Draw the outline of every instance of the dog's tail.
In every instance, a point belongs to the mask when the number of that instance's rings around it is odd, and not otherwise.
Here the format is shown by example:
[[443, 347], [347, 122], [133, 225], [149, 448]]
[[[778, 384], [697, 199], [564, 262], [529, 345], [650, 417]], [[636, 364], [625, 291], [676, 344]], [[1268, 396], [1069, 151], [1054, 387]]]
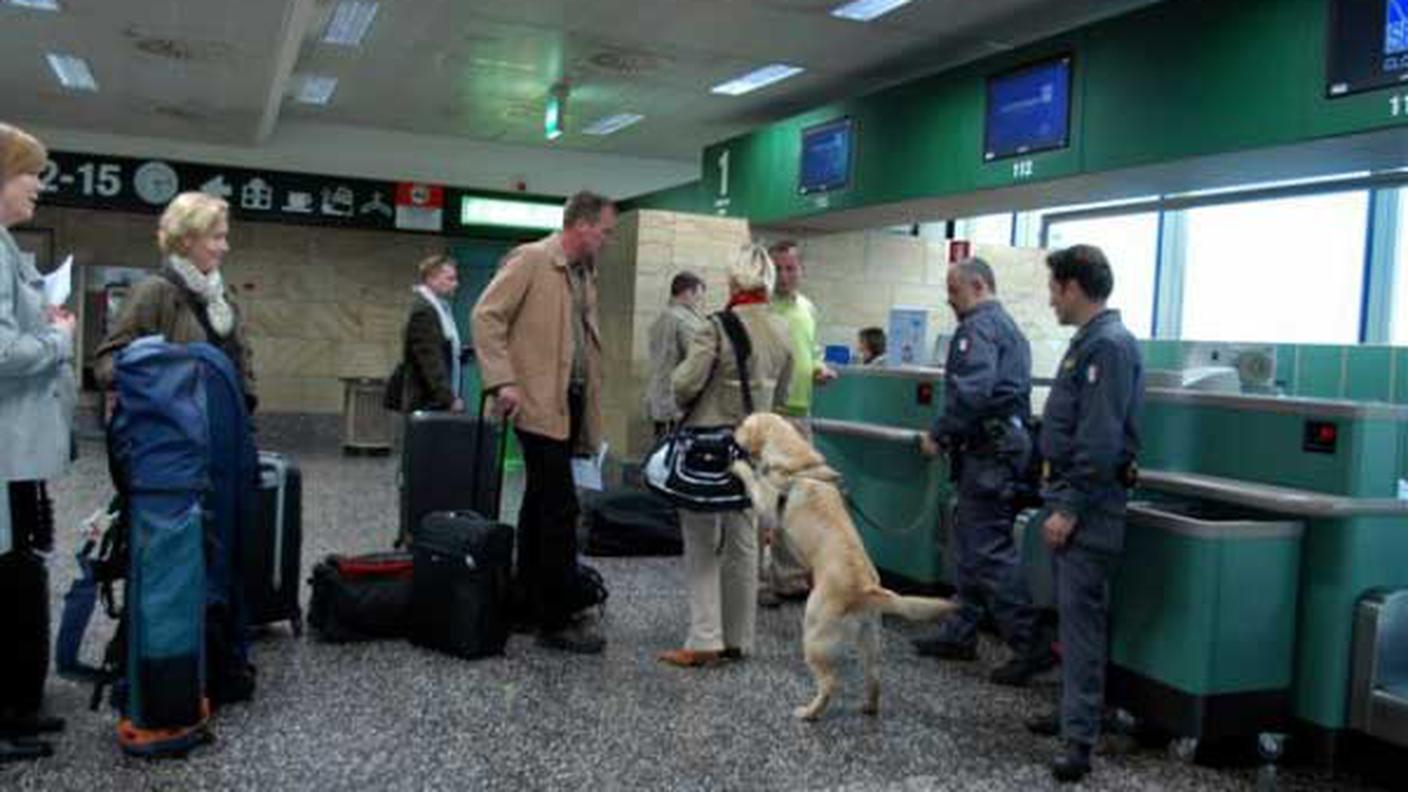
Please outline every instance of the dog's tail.
[[929, 597], [904, 596], [879, 586], [874, 586], [865, 592], [865, 600], [870, 609], [886, 614], [896, 615], [912, 621], [931, 621], [940, 619], [957, 610], [958, 604], [948, 599]]

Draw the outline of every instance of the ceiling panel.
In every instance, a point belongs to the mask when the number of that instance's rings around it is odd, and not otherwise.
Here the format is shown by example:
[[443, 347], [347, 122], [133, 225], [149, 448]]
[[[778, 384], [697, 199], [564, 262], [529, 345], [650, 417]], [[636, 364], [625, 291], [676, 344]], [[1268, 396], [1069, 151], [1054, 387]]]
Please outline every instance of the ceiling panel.
[[[832, 18], [827, 11], [840, 0], [524, 0], [494, 4], [456, 0], [383, 0], [366, 42], [356, 49], [323, 45], [319, 39], [335, 5], [331, 0], [63, 0], [63, 13], [49, 14], [0, 5], [0, 82], [8, 114], [40, 123], [209, 142], [259, 142], [262, 121], [305, 120], [420, 133], [691, 161], [705, 144], [822, 103], [847, 98], [1151, 2], [1143, 0], [916, 0], [870, 25]], [[740, 98], [712, 95], [710, 87], [768, 62], [803, 65], [805, 74]], [[88, 58], [103, 90], [95, 96], [58, 89], [42, 57], [54, 49]], [[328, 107], [306, 107], [287, 98], [306, 73], [338, 77], [336, 96]], [[568, 85], [567, 134], [551, 144], [542, 135], [543, 105], [550, 90]], [[590, 122], [621, 111], [646, 115], [642, 123], [602, 139], [579, 133]], [[280, 64], [287, 43], [297, 60]]]

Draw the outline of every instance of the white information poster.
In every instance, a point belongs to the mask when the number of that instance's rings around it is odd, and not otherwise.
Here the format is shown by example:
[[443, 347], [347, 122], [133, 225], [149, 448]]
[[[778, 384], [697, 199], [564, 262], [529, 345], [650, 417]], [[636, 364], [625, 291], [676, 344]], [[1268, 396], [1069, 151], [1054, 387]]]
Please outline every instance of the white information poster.
[[887, 341], [887, 357], [890, 365], [924, 365], [928, 363], [928, 308], [896, 306], [891, 308], [889, 319], [889, 337]]

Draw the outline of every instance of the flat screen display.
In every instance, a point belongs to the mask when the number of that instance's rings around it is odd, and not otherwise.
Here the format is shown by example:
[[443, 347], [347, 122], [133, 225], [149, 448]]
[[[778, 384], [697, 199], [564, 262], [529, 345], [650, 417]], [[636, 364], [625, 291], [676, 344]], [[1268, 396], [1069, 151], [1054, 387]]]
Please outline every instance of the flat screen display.
[[1408, 82], [1408, 0], [1332, 0], [1329, 4], [1326, 80], [1326, 93], [1331, 98]]
[[987, 83], [987, 102], [984, 141], [984, 160], [989, 161], [1046, 150], [1065, 148], [1069, 143], [1071, 56], [1063, 56], [990, 77]]
[[804, 194], [820, 193], [843, 189], [849, 185], [854, 148], [853, 124], [851, 119], [845, 118], [805, 129], [802, 134], [801, 158], [799, 177], [799, 193]]

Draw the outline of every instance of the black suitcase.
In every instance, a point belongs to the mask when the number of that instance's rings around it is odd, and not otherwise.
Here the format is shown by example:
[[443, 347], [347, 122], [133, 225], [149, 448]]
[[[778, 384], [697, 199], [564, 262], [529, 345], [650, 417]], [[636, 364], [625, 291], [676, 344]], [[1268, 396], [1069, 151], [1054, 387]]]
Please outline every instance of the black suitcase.
[[585, 496], [583, 508], [586, 531], [585, 554], [591, 556], [677, 556], [683, 554], [683, 544], [678, 512], [673, 503], [654, 492], [635, 490], [612, 490]]
[[428, 515], [412, 537], [414, 567], [411, 599], [410, 640], [416, 644], [469, 659], [502, 653], [510, 631], [511, 615], [513, 528], [469, 512], [438, 512]]
[[48, 671], [50, 644], [49, 598], [47, 570], [43, 559], [26, 549], [15, 549], [0, 556], [0, 623], [0, 632], [5, 646], [0, 652], [0, 708], [22, 716], [37, 715], [41, 707], [45, 681]]
[[421, 525], [426, 515], [440, 511], [471, 511], [490, 519], [498, 519], [502, 476], [504, 445], [507, 438], [498, 421], [462, 413], [419, 411], [408, 415], [404, 439], [401, 485], [401, 535], [403, 543]]
[[330, 555], [314, 567], [309, 581], [312, 588], [308, 620], [318, 637], [327, 642], [342, 642], [407, 637], [413, 574], [413, 560], [410, 552], [388, 552], [354, 556]]
[[302, 634], [302, 617], [299, 601], [299, 586], [301, 575], [302, 519], [302, 476], [297, 464], [286, 456], [271, 452], [260, 452], [258, 466], [259, 479], [254, 519], [243, 544], [242, 573], [247, 620], [251, 627], [289, 620], [295, 636]]

